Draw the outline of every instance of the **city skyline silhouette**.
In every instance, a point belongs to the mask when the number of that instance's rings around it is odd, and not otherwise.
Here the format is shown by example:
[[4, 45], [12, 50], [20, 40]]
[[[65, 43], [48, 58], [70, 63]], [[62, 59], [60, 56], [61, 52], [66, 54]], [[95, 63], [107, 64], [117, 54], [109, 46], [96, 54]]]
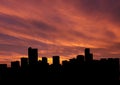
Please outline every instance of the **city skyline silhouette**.
[[92, 84], [96, 84], [94, 81], [103, 85], [107, 82], [106, 85], [108, 85], [114, 82], [114, 84], [120, 81], [120, 21], [120, 0], [0, 0], [0, 84], [5, 85], [8, 81], [10, 85], [15, 84], [16, 85], [15, 80], [19, 85], [19, 83], [23, 84], [27, 83], [28, 85], [32, 83], [40, 85], [44, 85], [48, 83], [51, 85], [55, 84], [56, 85], [60, 84], [61, 85], [72, 85], [70, 84], [76, 85], [76, 84], [80, 85], [84, 83], [83, 85], [88, 84], [86, 83]]
[[82, 84], [84, 80], [85, 81], [88, 82], [89, 80], [91, 84], [95, 82], [95, 81], [103, 83], [104, 82], [113, 82], [115, 83], [119, 81], [120, 72], [119, 69], [119, 58], [103, 58], [99, 60], [94, 60], [93, 57], [94, 57], [92, 52], [91, 54], [90, 48], [85, 48], [84, 51], [84, 55], [78, 55], [74, 58], [70, 58], [72, 59], [62, 61], [62, 65], [60, 62], [60, 56], [52, 56], [52, 64], [49, 64], [47, 58], [48, 57], [42, 57], [42, 60], [38, 60], [38, 49], [36, 48], [29, 47], [28, 50], [28, 56], [27, 58], [23, 57], [21, 57], [20, 61], [11, 61], [11, 66], [7, 68], [7, 64], [0, 64], [0, 81], [3, 82], [8, 82], [12, 83], [15, 81], [20, 82], [21, 84], [26, 82], [27, 83], [37, 83], [37, 81], [41, 82], [41, 84], [47, 84], [49, 80], [49, 84], [54, 84], [57, 82], [61, 83], [60, 84], [64, 83], [67, 84], [65, 83], [71, 84], [69, 83]]
[[120, 19], [119, 13], [120, 5], [120, 1], [118, 0], [91, 0], [93, 1], [85, 0], [74, 0], [76, 1], [70, 0], [51, 0], [53, 1], [47, 0], [15, 0], [10, 1], [12, 0], [3, 1], [5, 0], [0, 0], [0, 8], [1, 6], [0, 15], [0, 63], [6, 63], [10, 66], [10, 62], [15, 60], [19, 60], [21, 56], [26, 57], [27, 57], [26, 52], [27, 48], [31, 46], [32, 47], [37, 47], [39, 50], [39, 58], [41, 58], [41, 56], [46, 56], [50, 58], [50, 60], [53, 55], [61, 55], [61, 60], [72, 58], [76, 56], [77, 54], [82, 53], [85, 47], [89, 47], [94, 53], [94, 59], [106, 58], [120, 58], [120, 27], [119, 23]]

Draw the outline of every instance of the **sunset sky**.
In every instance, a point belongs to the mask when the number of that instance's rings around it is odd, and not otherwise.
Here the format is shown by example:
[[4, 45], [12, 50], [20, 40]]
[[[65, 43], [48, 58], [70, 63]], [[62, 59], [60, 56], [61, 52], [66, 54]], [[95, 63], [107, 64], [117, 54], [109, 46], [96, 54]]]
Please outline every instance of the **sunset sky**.
[[84, 48], [91, 48], [91, 51], [94, 55], [94, 59], [107, 58], [111, 57], [116, 58], [120, 58], [120, 0], [0, 0], [0, 63], [3, 63], [10, 64], [10, 62], [16, 60], [20, 60], [21, 57], [27, 57], [27, 51], [28, 47], [38, 48], [39, 52], [39, 58], [43, 56], [50, 58], [54, 55], [59, 55], [64, 60], [72, 58], [79, 54], [83, 54], [84, 50]]

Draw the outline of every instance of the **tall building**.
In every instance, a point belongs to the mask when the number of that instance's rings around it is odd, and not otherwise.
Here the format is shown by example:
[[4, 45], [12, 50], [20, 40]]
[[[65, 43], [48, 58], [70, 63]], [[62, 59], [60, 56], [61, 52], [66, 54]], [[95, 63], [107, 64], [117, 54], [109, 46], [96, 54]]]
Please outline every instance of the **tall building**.
[[21, 66], [22, 68], [26, 68], [28, 65], [28, 58], [23, 58], [25, 57], [21, 58]]
[[36, 65], [38, 61], [38, 49], [29, 47], [28, 50], [28, 61], [29, 65]]
[[42, 57], [42, 62], [43, 64], [47, 64], [48, 62], [46, 57]]
[[93, 53], [90, 53], [90, 55], [89, 60], [92, 61], [93, 59]]
[[85, 48], [85, 61], [92, 61], [93, 59], [93, 55], [94, 54], [90, 53], [90, 48]]
[[53, 65], [59, 65], [60, 63], [60, 57], [58, 56], [53, 56]]
[[85, 48], [85, 56], [90, 54], [90, 48]]

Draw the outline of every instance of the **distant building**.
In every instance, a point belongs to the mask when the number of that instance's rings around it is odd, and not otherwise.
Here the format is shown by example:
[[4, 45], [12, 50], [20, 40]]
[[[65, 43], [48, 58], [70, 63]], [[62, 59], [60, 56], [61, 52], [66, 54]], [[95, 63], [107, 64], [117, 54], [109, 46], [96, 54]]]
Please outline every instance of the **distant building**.
[[94, 54], [90, 53], [90, 48], [85, 48], [85, 61], [88, 62], [93, 60], [93, 55]]
[[80, 63], [84, 62], [84, 56], [82, 55], [77, 55], [77, 62]]
[[89, 61], [92, 61], [93, 59], [93, 55], [94, 54], [90, 53]]
[[67, 66], [69, 63], [69, 61], [65, 60], [63, 62], [62, 60], [62, 65], [65, 66]]
[[72, 58], [70, 60], [69, 58], [69, 62], [72, 64], [75, 64], [76, 62], [76, 58]]
[[48, 62], [46, 57], [42, 57], [42, 62], [43, 64], [47, 64]]
[[12, 62], [11, 63], [11, 68], [16, 69], [20, 68], [20, 64], [19, 61], [14, 61]]
[[26, 68], [28, 65], [28, 58], [23, 58], [25, 57], [21, 58], [21, 66], [22, 68]]
[[53, 56], [53, 65], [59, 65], [60, 63], [60, 57], [58, 56]]
[[38, 49], [29, 47], [28, 50], [28, 59], [29, 65], [36, 65], [38, 61]]

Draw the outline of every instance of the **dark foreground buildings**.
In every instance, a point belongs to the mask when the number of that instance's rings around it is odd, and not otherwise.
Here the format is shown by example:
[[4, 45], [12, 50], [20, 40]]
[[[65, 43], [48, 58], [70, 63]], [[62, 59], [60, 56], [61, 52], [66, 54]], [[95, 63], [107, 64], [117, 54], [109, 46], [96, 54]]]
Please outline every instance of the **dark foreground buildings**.
[[66, 85], [70, 84], [77, 85], [75, 84], [80, 85], [80, 84], [84, 85], [86, 82], [90, 84], [97, 83], [95, 82], [104, 84], [105, 82], [110, 83], [115, 83], [119, 82], [119, 59], [117, 58], [106, 58], [98, 60], [94, 60], [93, 58], [93, 54], [91, 53], [89, 48], [85, 48], [85, 54], [83, 55], [78, 55], [74, 58], [68, 60], [62, 61], [62, 64], [60, 64], [60, 56], [53, 56], [53, 63], [51, 64], [49, 64], [46, 57], [42, 57], [42, 58], [43, 59], [38, 61], [38, 49], [29, 47], [31, 48], [28, 48], [28, 58], [21, 57], [21, 61], [15, 61], [11, 62], [11, 66], [10, 68], [5, 64], [0, 64], [0, 82], [3, 83], [9, 82], [9, 84], [12, 84], [16, 82], [23, 84], [27, 83], [28, 84], [34, 83], [35, 84], [42, 85], [49, 84], [62, 85], [66, 84]]

